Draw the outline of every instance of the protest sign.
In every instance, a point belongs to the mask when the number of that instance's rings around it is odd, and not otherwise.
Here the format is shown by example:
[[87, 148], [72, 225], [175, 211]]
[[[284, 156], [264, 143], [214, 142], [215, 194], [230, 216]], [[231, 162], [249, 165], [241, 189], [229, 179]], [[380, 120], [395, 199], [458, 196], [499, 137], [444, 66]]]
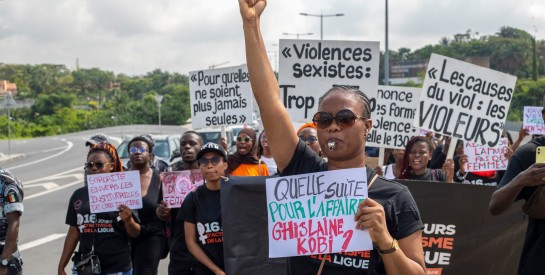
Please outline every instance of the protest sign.
[[269, 238], [269, 257], [279, 257], [309, 255], [366, 250], [372, 250], [371, 240], [367, 231], [356, 231], [354, 217], [357, 211], [358, 204], [367, 197], [367, 180], [365, 168], [348, 169], [299, 175], [286, 177], [270, 178], [266, 180]]
[[370, 100], [370, 107], [372, 112], [373, 122], [373, 129], [368, 136], [366, 145], [369, 146], [390, 148], [399, 149], [404, 149], [408, 141], [411, 137], [420, 134], [412, 125], [420, 94], [421, 89], [416, 88], [389, 86], [379, 86], [375, 100]]
[[138, 171], [125, 171], [127, 172], [105, 173], [101, 174], [87, 175], [87, 186], [89, 194], [91, 213], [100, 213], [105, 212], [118, 211], [117, 207], [122, 204], [126, 205], [131, 209], [138, 209], [142, 208], [142, 198], [140, 182], [140, 175]]
[[432, 53], [430, 60], [414, 121], [414, 126], [452, 137], [492, 147], [497, 145], [501, 137], [509, 107], [513, 95], [516, 77]]
[[[527, 217], [521, 214], [522, 201], [517, 202], [500, 216], [491, 216], [488, 210], [489, 199], [497, 187], [491, 186], [415, 181], [400, 181], [408, 187], [417, 203], [424, 224], [422, 242], [428, 275], [475, 274], [516, 274], [519, 259], [526, 229]], [[230, 177], [230, 181], [222, 182], [221, 197], [224, 236], [225, 270], [227, 274], [248, 275], [258, 274], [265, 275], [287, 274], [286, 258], [268, 258], [269, 245], [267, 239], [268, 225], [266, 197], [265, 177]], [[371, 262], [378, 262], [377, 258], [371, 257]]]
[[168, 208], [180, 208], [183, 201], [188, 194], [193, 191], [197, 189], [197, 187], [204, 184], [204, 181], [201, 173], [199, 169], [195, 169], [191, 170], [178, 171], [164, 172], [162, 173], [163, 179], [163, 201], [166, 203]]
[[466, 172], [482, 171], [499, 170], [506, 170], [508, 162], [508, 160], [505, 156], [508, 150], [508, 138], [501, 138], [497, 146], [492, 148], [487, 146], [482, 145], [469, 142], [464, 142], [464, 154], [467, 155], [468, 161], [465, 166]]
[[280, 95], [292, 121], [298, 123], [309, 122], [317, 111], [319, 98], [328, 90], [334, 86], [343, 85], [356, 87], [362, 91], [371, 99], [376, 95], [379, 72], [379, 63], [380, 55], [378, 42], [348, 41], [302, 40], [280, 40], [279, 79]]
[[523, 128], [528, 130], [529, 134], [545, 135], [545, 126], [542, 113], [543, 107], [541, 106], [524, 106], [523, 124]]
[[195, 129], [207, 127], [234, 125], [248, 123], [252, 123], [252, 115], [253, 109], [252, 99], [253, 97], [249, 81], [249, 74], [245, 64], [240, 66], [190, 72], [190, 98], [192, 125]]

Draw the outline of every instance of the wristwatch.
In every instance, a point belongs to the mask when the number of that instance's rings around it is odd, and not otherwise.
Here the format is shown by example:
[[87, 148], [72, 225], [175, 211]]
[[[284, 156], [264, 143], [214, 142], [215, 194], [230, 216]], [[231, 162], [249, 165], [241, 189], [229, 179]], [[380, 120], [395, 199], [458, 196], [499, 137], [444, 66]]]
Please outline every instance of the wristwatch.
[[385, 254], [389, 254], [394, 252], [399, 249], [399, 245], [397, 240], [395, 239], [393, 239], [392, 243], [391, 248], [384, 250], [382, 250], [378, 249], [379, 253], [379, 254], [383, 255]]
[[8, 266], [9, 262], [9, 260], [4, 258], [1, 258], [0, 265], [5, 267]]

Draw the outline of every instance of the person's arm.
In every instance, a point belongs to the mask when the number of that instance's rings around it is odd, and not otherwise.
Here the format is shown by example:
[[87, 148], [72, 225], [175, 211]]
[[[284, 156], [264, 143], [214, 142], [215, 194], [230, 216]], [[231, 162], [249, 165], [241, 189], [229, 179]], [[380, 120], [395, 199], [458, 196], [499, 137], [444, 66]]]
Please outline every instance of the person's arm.
[[281, 101], [280, 96], [279, 86], [270, 63], [262, 37], [260, 27], [260, 17], [265, 8], [266, 4], [266, 0], [239, 0], [240, 11], [243, 22], [243, 26], [245, 38], [247, 64], [250, 76], [250, 80], [253, 93], [260, 110], [264, 128], [267, 129], [268, 141], [272, 155], [277, 165], [279, 171], [283, 171], [290, 161], [297, 145], [298, 139], [286, 109]]
[[70, 226], [67, 234], [65, 240], [61, 257], [59, 261], [58, 268], [58, 275], [66, 275], [65, 268], [69, 262], [72, 255], [78, 243], [79, 237], [79, 233], [78, 228], [74, 226]]
[[446, 182], [452, 183], [453, 181], [454, 183], [454, 163], [453, 159], [447, 159], [444, 164], [443, 163], [442, 169], [446, 176]]
[[[19, 226], [21, 213], [16, 211], [9, 213], [6, 214], [7, 224], [8, 222], [5, 241], [5, 245], [1, 255], [2, 259], [11, 260], [13, 254], [17, 249], [17, 241], [19, 230]], [[0, 274], [7, 274], [7, 267], [0, 265]]]
[[139, 223], [137, 223], [133, 217], [133, 213], [131, 209], [125, 205], [120, 205], [118, 208], [119, 212], [119, 216], [123, 222], [124, 222], [127, 233], [130, 237], [134, 238], [138, 237], [141, 231], [141, 227]]
[[514, 152], [517, 150], [521, 143], [524, 138], [529, 135], [529, 131], [528, 130], [521, 127], [520, 131], [519, 129], [519, 134], [517, 139], [509, 148]]
[[167, 207], [166, 202], [162, 201], [158, 204], [158, 205], [156, 209], [156, 214], [159, 219], [166, 222], [170, 220], [171, 210], [171, 209]]
[[186, 221], [184, 222], [185, 238], [188, 249], [193, 256], [201, 263], [217, 275], [225, 275], [225, 272], [212, 261], [204, 252], [197, 242], [196, 230], [195, 229], [195, 224]]
[[[498, 215], [508, 210], [517, 198], [522, 189], [527, 186], [536, 186], [545, 184], [545, 163], [535, 163], [514, 177], [510, 178], [512, 173], [523, 170], [520, 166], [518, 160], [513, 157], [514, 161], [509, 163], [507, 169], [507, 173], [500, 184], [501, 187], [496, 190], [492, 195], [489, 205], [489, 210], [492, 215]], [[510, 169], [514, 169], [514, 171], [510, 171]], [[507, 183], [503, 184], [505, 180]]]
[[[408, 236], [398, 240], [399, 249], [391, 253], [381, 255], [387, 274], [391, 275], [400, 274], [416, 274], [425, 275], [426, 271], [422, 244], [421, 229]], [[355, 219], [357, 222], [357, 228], [362, 229], [368, 229], [372, 242], [376, 244], [379, 250], [386, 250], [391, 248], [394, 239], [387, 230], [386, 219], [383, 206], [368, 197], [360, 203]]]

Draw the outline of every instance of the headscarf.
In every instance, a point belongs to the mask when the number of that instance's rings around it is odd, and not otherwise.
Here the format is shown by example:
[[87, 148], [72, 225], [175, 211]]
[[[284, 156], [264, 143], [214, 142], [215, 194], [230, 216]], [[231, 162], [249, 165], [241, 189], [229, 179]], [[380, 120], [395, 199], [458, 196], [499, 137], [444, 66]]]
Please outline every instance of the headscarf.
[[312, 122], [308, 122], [304, 124], [303, 124], [298, 130], [296, 133], [298, 136], [299, 134], [303, 129], [308, 128], [312, 128], [316, 129], [316, 127], [314, 123]]
[[236, 152], [228, 156], [228, 167], [224, 174], [229, 175], [235, 170], [242, 164], [259, 164], [259, 158], [257, 154], [258, 141], [256, 138], [256, 133], [253, 129], [249, 128], [243, 128], [238, 134], [244, 133], [249, 136], [252, 140], [253, 143], [247, 155], [240, 155], [237, 150]]
[[88, 156], [93, 153], [98, 152], [103, 152], [107, 154], [112, 160], [112, 162], [114, 166], [114, 168], [112, 172], [122, 172], [123, 168], [122, 163], [119, 157], [116, 149], [112, 144], [108, 143], [101, 143], [94, 145], [89, 151]]

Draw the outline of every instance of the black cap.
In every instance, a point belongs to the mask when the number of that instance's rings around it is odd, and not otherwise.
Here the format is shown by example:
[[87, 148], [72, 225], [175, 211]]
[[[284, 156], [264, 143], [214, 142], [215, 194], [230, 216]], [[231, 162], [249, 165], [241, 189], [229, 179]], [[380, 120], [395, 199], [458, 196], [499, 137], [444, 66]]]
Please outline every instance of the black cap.
[[108, 137], [104, 134], [97, 134], [92, 136], [91, 136], [89, 140], [87, 140], [85, 144], [86, 146], [90, 146], [102, 143], [111, 143]]
[[215, 143], [209, 142], [201, 147], [201, 149], [198, 153], [197, 155], [197, 159], [200, 159], [205, 153], [209, 152], [213, 152], [218, 154], [223, 157], [224, 160], [227, 160], [227, 156], [224, 149], [219, 145]]
[[146, 143], [148, 145], [150, 152], [154, 152], [153, 151], [155, 144], [155, 142], [151, 135], [147, 134], [141, 134], [143, 135], [136, 136], [131, 139], [128, 143], [127, 149], [129, 152], [130, 148], [130, 144], [134, 142], [135, 141], [142, 141]]

